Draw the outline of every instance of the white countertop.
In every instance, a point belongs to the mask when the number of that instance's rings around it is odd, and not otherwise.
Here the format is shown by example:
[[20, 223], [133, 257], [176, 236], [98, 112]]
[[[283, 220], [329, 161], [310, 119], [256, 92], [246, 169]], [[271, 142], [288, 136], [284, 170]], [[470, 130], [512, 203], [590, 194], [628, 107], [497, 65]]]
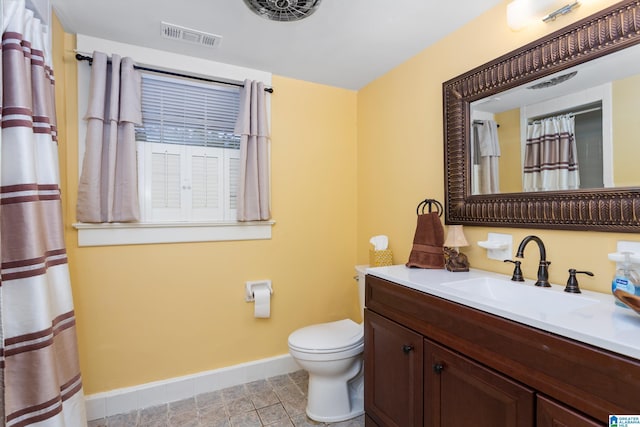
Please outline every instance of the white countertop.
[[[549, 292], [558, 293], [559, 307], [535, 306], [526, 302], [526, 297], [518, 302], [509, 302], [499, 301], [490, 295], [482, 295], [475, 292], [468, 292], [453, 283], [464, 280], [486, 277], [509, 280], [510, 276], [474, 269], [467, 272], [452, 272], [442, 269], [423, 269], [409, 268], [403, 265], [368, 268], [366, 273], [414, 289], [540, 329], [640, 360], [640, 316], [632, 310], [615, 305], [613, 295], [583, 290], [581, 294], [572, 294], [564, 292], [564, 285], [554, 285], [550, 288], [535, 287], [532, 280], [521, 282], [510, 282], [515, 286], [534, 288], [522, 290], [525, 295], [535, 292]], [[590, 301], [586, 305], [575, 308], [570, 308], [576, 301]]]

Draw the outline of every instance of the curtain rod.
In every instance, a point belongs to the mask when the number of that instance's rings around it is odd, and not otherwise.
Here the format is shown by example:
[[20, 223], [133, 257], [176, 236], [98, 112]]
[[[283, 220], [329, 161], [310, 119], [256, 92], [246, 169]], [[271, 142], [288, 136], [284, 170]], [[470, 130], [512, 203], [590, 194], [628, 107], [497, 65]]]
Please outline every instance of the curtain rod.
[[[134, 64], [134, 68], [138, 70], [147, 71], [168, 75], [190, 79], [208, 82], [228, 85], [240, 87], [245, 87], [242, 83], [227, 82], [203, 77], [196, 76], [170, 71], [135, 65]], [[91, 64], [93, 60], [92, 57], [83, 55], [79, 53], [76, 53], [75, 58], [79, 61], [87, 61]], [[273, 88], [267, 86], [264, 90], [269, 93], [273, 93]]]
[[528, 124], [534, 124], [532, 123], [538, 124], [542, 122], [543, 120], [556, 117], [567, 116], [574, 117], [578, 115], [596, 111], [602, 111], [602, 106], [597, 106], [592, 108], [588, 108], [581, 110], [571, 111], [559, 114], [555, 114], [550, 116], [546, 116], [538, 118], [528, 119]]
[[600, 107], [595, 107], [593, 108], [586, 109], [584, 110], [580, 110], [568, 113], [570, 114], [568, 115], [576, 115], [588, 113], [590, 112], [602, 110], [602, 108]]
[[[481, 120], [474, 120], [473, 123], [475, 125], [480, 125], [484, 126], [484, 122]], [[500, 125], [498, 124], [495, 125], [498, 127], [500, 127]]]

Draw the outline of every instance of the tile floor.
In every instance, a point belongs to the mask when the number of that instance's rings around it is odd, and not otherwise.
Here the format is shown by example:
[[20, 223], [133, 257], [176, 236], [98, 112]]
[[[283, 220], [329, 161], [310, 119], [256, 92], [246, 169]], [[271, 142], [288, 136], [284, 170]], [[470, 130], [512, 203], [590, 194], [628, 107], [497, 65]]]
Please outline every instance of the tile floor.
[[90, 421], [87, 427], [241, 427], [285, 427], [323, 426], [342, 427], [364, 427], [364, 416], [338, 423], [318, 423], [311, 420], [305, 414], [308, 377], [306, 371], [298, 371], [293, 373], [274, 377], [199, 395], [193, 398], [113, 416], [103, 419]]

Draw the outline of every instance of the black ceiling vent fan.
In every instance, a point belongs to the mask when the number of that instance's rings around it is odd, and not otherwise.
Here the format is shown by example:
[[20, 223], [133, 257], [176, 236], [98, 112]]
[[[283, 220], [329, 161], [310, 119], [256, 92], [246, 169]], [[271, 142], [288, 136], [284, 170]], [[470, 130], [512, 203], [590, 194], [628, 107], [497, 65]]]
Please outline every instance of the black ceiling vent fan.
[[275, 21], [287, 22], [301, 20], [313, 14], [320, 4], [321, 0], [244, 0], [245, 4], [254, 12], [264, 18]]

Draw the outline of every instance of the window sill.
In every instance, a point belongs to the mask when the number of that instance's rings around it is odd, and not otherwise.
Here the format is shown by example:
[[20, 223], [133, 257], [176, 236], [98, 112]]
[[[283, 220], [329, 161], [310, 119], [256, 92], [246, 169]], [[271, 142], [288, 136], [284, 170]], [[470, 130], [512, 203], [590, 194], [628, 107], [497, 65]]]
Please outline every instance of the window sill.
[[276, 221], [268, 221], [242, 222], [213, 222], [191, 223], [174, 222], [166, 223], [114, 223], [106, 224], [76, 223], [72, 226], [78, 230], [78, 243], [79, 247], [90, 246], [100, 246], [146, 244], [219, 241], [258, 240], [271, 239], [271, 230]]

